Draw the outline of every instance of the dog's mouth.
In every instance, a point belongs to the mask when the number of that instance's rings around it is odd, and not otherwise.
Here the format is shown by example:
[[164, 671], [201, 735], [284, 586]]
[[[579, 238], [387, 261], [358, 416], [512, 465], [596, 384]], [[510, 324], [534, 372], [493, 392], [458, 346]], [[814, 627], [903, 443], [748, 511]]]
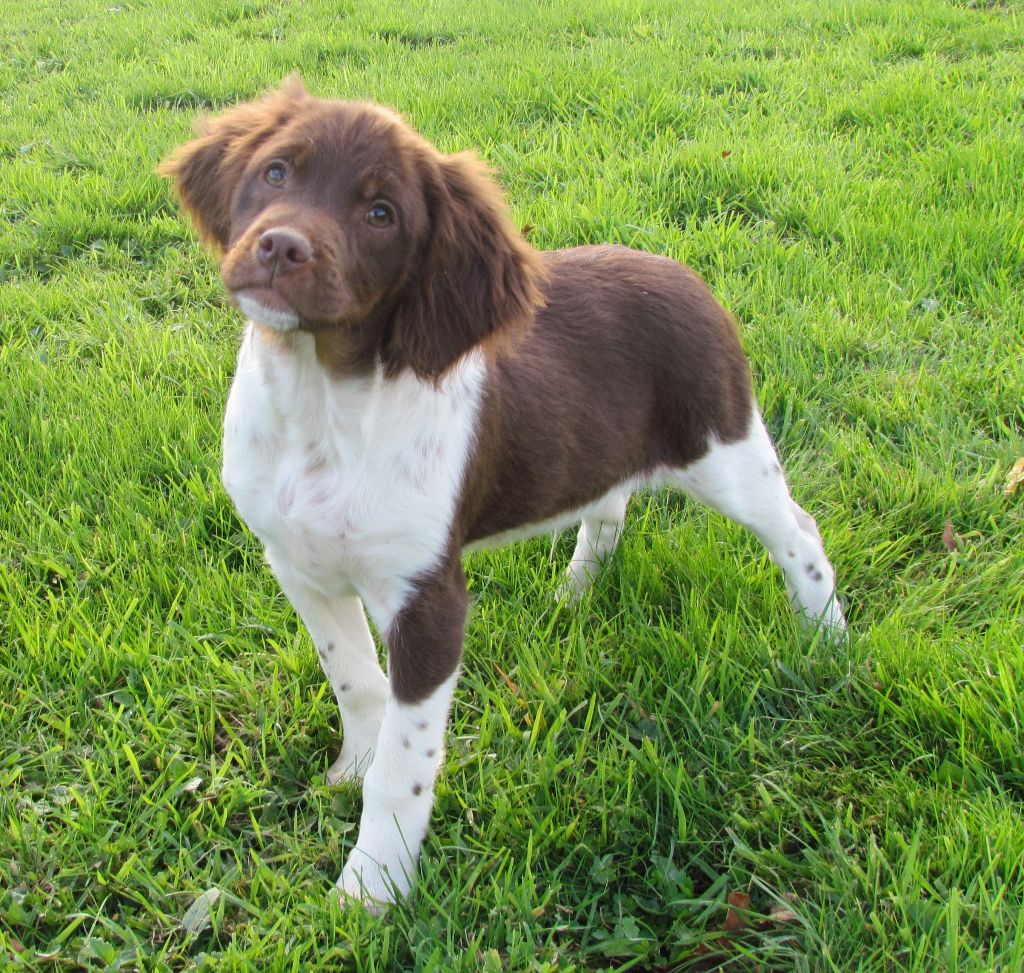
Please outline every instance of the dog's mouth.
[[317, 332], [358, 320], [363, 307], [349, 289], [340, 285], [329, 261], [325, 261], [317, 276], [309, 272], [312, 265], [281, 271], [274, 267], [260, 266], [252, 251], [241, 244], [229, 251], [221, 265], [222, 281], [243, 314], [255, 323], [280, 332], [302, 331]]
[[302, 313], [274, 287], [263, 284], [253, 284], [229, 289], [235, 303], [248, 320], [279, 332], [302, 331], [315, 333], [344, 328], [358, 322], [360, 318], [358, 314], [338, 312], [327, 315], [308, 316]]
[[274, 288], [266, 286], [251, 286], [231, 290], [232, 297], [245, 316], [254, 322], [279, 331], [291, 331], [300, 328], [304, 323], [300, 315]]

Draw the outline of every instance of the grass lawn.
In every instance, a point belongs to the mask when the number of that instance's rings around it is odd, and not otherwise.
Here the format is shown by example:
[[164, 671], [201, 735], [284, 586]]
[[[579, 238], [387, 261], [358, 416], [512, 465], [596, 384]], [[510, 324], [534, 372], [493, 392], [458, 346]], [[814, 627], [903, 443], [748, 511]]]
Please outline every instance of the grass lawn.
[[[222, 0], [0, 0], [0, 968], [43, 970], [642, 970], [1008, 971], [1024, 970], [1024, 492], [1003, 489], [1024, 448], [1024, 10], [1018, 2], [739, 0], [505, 3]], [[325, 786], [323, 774], [338, 745], [336, 708], [312, 647], [219, 484], [219, 426], [242, 322], [153, 168], [204, 112], [259, 94], [299, 68], [313, 94], [374, 99], [394, 106], [445, 151], [476, 147], [499, 172], [517, 219], [542, 249], [609, 240], [672, 255], [698, 269], [741, 322], [762, 405], [799, 501], [820, 521], [854, 634], [841, 653], [797, 633], [779, 576], [751, 536], [671, 493], [635, 497], [625, 539], [593, 593], [578, 607], [555, 609], [552, 596], [573, 544], [571, 533], [467, 559], [474, 601], [446, 762], [415, 896], [380, 920], [328, 900], [359, 818], [359, 791]]]

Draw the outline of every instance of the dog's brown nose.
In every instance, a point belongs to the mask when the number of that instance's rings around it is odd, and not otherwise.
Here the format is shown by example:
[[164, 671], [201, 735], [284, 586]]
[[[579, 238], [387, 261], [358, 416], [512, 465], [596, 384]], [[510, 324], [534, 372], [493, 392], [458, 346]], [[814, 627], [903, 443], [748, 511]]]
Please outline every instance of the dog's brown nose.
[[260, 236], [258, 244], [258, 259], [264, 267], [275, 268], [275, 272], [281, 274], [293, 271], [308, 263], [313, 257], [312, 246], [307, 238], [295, 230], [283, 228], [276, 228], [266, 231]]

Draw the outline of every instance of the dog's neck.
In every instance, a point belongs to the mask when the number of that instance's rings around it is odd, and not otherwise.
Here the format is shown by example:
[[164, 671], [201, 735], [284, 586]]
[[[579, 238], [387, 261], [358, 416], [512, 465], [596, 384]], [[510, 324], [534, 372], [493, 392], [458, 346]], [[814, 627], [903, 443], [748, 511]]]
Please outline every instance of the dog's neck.
[[364, 378], [372, 375], [381, 363], [383, 349], [394, 307], [383, 303], [357, 320], [318, 324], [303, 324], [295, 330], [281, 331], [251, 320], [251, 325], [260, 343], [278, 353], [292, 352], [301, 359], [311, 338], [317, 363], [335, 378], [343, 380]]
[[415, 440], [421, 430], [430, 428], [451, 411], [475, 413], [486, 369], [482, 355], [472, 351], [437, 384], [418, 378], [409, 368], [389, 377], [379, 355], [351, 369], [325, 367], [320, 332], [296, 331], [281, 333], [250, 322], [241, 360], [259, 373], [260, 382], [281, 431], [286, 431], [293, 441], [326, 440], [362, 449], [380, 447], [389, 441], [396, 446], [406, 437]]
[[301, 330], [282, 333], [251, 322], [245, 340], [248, 345], [246, 357], [259, 372], [261, 383], [277, 420], [295, 440], [319, 439], [331, 429], [328, 439], [341, 438], [350, 442], [369, 442], [373, 436], [376, 405], [383, 382], [383, 369], [378, 357], [356, 368], [326, 367], [323, 358], [324, 342], [318, 333]]

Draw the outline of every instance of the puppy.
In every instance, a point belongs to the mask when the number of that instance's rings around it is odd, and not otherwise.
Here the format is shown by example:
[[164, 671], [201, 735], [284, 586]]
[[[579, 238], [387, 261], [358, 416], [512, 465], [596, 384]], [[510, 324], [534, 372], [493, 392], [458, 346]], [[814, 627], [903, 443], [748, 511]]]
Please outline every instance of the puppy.
[[[209, 121], [161, 166], [203, 239], [221, 258], [222, 280], [248, 321], [226, 410], [222, 479], [242, 518], [265, 545], [268, 562], [310, 632], [342, 713], [343, 747], [327, 774], [330, 782], [362, 778], [364, 801], [358, 836], [337, 883], [344, 894], [375, 908], [409, 892], [427, 826], [462, 649], [467, 603], [460, 553], [582, 522], [561, 595], [582, 592], [621, 534], [629, 494], [641, 485], [668, 483], [753, 530], [783, 572], [791, 603], [800, 617], [839, 636], [846, 627], [815, 521], [793, 501], [751, 389], [750, 374], [731, 319], [696, 274], [668, 258], [611, 245], [538, 253], [517, 232], [485, 167], [469, 154], [441, 155], [389, 110], [370, 104], [316, 99], [294, 79], [263, 101], [239, 106]], [[387, 643], [388, 676], [380, 669], [364, 608]]]

